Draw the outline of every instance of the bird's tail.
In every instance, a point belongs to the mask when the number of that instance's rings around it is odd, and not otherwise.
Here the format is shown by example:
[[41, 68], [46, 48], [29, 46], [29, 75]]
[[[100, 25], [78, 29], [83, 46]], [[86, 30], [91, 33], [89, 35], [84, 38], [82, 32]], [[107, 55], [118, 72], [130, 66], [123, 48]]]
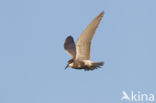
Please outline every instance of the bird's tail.
[[99, 68], [104, 65], [104, 62], [94, 62], [87, 60], [82, 61], [85, 63], [86, 67], [87, 68], [83, 68], [87, 71], [92, 70]]
[[104, 65], [104, 62], [92, 62], [92, 66], [90, 67], [96, 68], [94, 69], [99, 68]]

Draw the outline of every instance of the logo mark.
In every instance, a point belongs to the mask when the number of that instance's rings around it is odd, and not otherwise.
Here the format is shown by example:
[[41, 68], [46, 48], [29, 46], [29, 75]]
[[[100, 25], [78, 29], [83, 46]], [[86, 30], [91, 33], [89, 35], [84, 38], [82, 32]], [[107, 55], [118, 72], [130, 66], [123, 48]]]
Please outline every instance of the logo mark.
[[150, 93], [151, 94], [141, 93], [140, 91], [136, 91], [138, 92], [131, 91], [129, 95], [124, 91], [122, 91], [122, 95], [123, 95], [121, 98], [121, 100], [127, 100], [133, 102], [154, 102], [154, 94]]
[[122, 91], [123, 97], [122, 96], [121, 100], [127, 99], [128, 100], [130, 100], [130, 99], [125, 91]]

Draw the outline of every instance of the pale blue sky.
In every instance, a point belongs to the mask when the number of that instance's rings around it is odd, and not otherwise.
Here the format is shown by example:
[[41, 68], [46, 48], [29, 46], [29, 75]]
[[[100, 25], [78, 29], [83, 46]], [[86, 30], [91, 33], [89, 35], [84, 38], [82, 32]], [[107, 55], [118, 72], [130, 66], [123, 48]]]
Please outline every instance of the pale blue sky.
[[[120, 100], [123, 90], [130, 92], [131, 90], [136, 91], [140, 91], [143, 93], [152, 93], [156, 94], [156, 85], [155, 81], [156, 75], [156, 13], [156, 0], [76, 0], [9, 0], [1, 0], [0, 3], [0, 103], [118, 103], [123, 102]], [[91, 54], [91, 60], [96, 61], [104, 61], [105, 65], [100, 69], [93, 71], [86, 72], [82, 70], [69, 69], [64, 70], [66, 63], [70, 58], [70, 57], [64, 50], [63, 46], [64, 40], [68, 35], [72, 35], [76, 41], [78, 37], [92, 19], [103, 10], [106, 11], [103, 18], [92, 41]]]

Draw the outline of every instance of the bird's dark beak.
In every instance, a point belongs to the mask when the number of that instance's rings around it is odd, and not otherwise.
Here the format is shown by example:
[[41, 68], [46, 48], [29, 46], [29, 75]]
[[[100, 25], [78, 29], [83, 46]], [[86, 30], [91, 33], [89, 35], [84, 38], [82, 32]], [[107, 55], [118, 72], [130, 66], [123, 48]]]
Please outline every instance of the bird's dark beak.
[[68, 67], [68, 63], [65, 68], [66, 70]]

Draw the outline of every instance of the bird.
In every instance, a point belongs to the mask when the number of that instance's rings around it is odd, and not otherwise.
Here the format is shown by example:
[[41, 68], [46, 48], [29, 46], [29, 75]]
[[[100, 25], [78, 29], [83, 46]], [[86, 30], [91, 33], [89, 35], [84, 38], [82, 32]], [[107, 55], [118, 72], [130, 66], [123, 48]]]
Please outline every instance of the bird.
[[103, 11], [99, 14], [92, 20], [81, 34], [78, 39], [76, 43], [74, 41], [73, 37], [71, 35], [66, 38], [64, 44], [64, 48], [66, 52], [70, 55], [72, 59], [71, 59], [68, 61], [66, 66], [65, 69], [69, 67], [71, 68], [80, 70], [83, 69], [86, 71], [91, 71], [96, 69], [99, 68], [104, 65], [104, 64], [103, 60], [102, 62], [94, 62], [90, 60], [90, 51], [91, 41], [96, 31], [96, 29], [98, 26], [104, 14], [104, 11]]

